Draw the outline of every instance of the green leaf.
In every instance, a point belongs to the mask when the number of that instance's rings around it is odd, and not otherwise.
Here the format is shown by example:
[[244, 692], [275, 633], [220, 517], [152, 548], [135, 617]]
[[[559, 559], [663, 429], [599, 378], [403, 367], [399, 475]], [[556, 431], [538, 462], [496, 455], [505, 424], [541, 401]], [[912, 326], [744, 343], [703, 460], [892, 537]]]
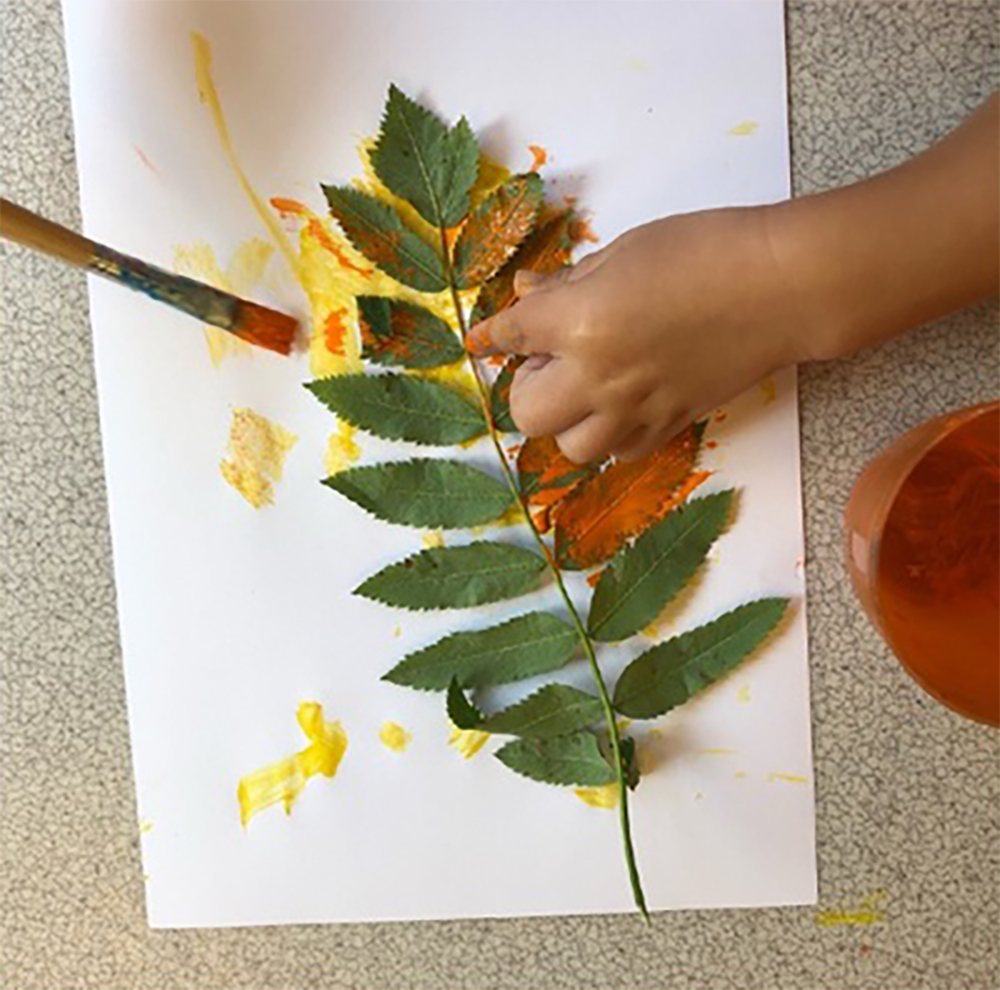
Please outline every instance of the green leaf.
[[453, 227], [464, 219], [469, 210], [469, 192], [478, 176], [479, 152], [472, 130], [464, 117], [451, 129], [432, 112], [416, 103], [393, 84], [390, 88], [379, 135], [371, 155], [371, 162], [377, 176], [392, 192], [408, 201], [427, 222], [439, 228]]
[[363, 358], [378, 364], [414, 368], [435, 368], [455, 363], [464, 357], [465, 351], [459, 339], [447, 323], [423, 307], [399, 300], [376, 296], [357, 296]]
[[481, 541], [464, 546], [429, 548], [385, 568], [364, 582], [354, 593], [392, 606], [413, 609], [468, 608], [525, 594], [537, 588], [547, 564], [537, 553], [512, 545]]
[[498, 271], [532, 230], [544, 197], [543, 184], [538, 174], [518, 175], [495, 190], [472, 212], [454, 247], [453, 264], [459, 289], [467, 289], [482, 285]]
[[599, 786], [611, 783], [617, 778], [615, 772], [601, 753], [597, 738], [593, 733], [582, 731], [549, 739], [516, 739], [501, 747], [495, 755], [509, 768], [522, 775], [538, 781], [559, 785]]
[[512, 682], [557, 669], [565, 665], [576, 651], [578, 640], [575, 630], [553, 615], [542, 612], [532, 612], [483, 630], [454, 633], [405, 658], [382, 678], [387, 681], [424, 690], [445, 690], [454, 677], [462, 687], [480, 687]]
[[731, 490], [691, 501], [669, 513], [664, 519], [641, 534], [633, 545], [623, 548], [603, 572], [594, 593], [588, 619], [588, 629], [592, 637], [600, 641], [617, 641], [629, 637], [654, 620], [669, 600], [679, 592], [704, 560], [712, 544], [722, 531], [728, 518], [733, 494]]
[[551, 738], [571, 733], [589, 726], [601, 718], [603, 711], [600, 699], [571, 687], [559, 684], [546, 685], [521, 701], [487, 718], [479, 727], [488, 732], [509, 734], [529, 738]]
[[789, 602], [784, 598], [767, 598], [743, 605], [713, 621], [655, 646], [638, 657], [625, 668], [615, 687], [614, 708], [627, 717], [643, 719], [656, 717], [682, 704], [731, 670], [754, 650], [775, 629]]
[[454, 529], [481, 525], [497, 520], [515, 501], [507, 487], [488, 475], [464, 463], [450, 460], [422, 458], [353, 468], [338, 472], [322, 482], [379, 518], [389, 522], [420, 527]]
[[435, 249], [414, 232], [405, 226], [396, 211], [385, 203], [372, 196], [349, 187], [322, 186], [331, 212], [355, 248], [387, 275], [406, 285], [423, 292], [439, 292], [447, 288], [448, 284], [442, 259]]
[[459, 683], [457, 677], [453, 677], [448, 686], [446, 704], [448, 717], [454, 726], [461, 730], [470, 730], [479, 729], [484, 720], [483, 714], [469, 701]]
[[490, 394], [490, 407], [491, 417], [496, 429], [502, 432], [518, 432], [517, 426], [513, 420], [510, 411], [510, 391], [516, 369], [527, 359], [523, 356], [512, 356], [507, 359], [493, 383]]
[[341, 419], [378, 437], [430, 445], [448, 446], [472, 440], [487, 432], [487, 426], [481, 410], [451, 389], [436, 382], [396, 373], [373, 375], [360, 373], [335, 376], [310, 382], [305, 386]]

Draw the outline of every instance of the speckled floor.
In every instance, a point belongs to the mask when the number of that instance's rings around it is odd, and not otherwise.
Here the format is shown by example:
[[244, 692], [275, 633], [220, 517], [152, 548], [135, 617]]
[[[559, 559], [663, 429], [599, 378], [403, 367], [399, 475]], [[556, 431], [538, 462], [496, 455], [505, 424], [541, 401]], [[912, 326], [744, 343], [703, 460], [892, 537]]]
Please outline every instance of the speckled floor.
[[[0, 431], [3, 524], [0, 539], [0, 983], [11, 990], [234, 990], [238, 988], [630, 988], [878, 988], [882, 990], [976, 990], [1000, 986], [1000, 788], [998, 735], [938, 708], [909, 681], [861, 616], [848, 588], [840, 551], [839, 518], [853, 479], [865, 461], [901, 431], [938, 412], [996, 396], [1000, 379], [997, 306], [985, 304], [853, 359], [803, 369], [801, 388], [813, 683], [821, 908], [853, 905], [877, 889], [886, 890], [886, 921], [872, 925], [822, 927], [811, 909], [675, 913], [658, 916], [648, 930], [631, 917], [611, 917], [153, 933], [145, 923], [84, 280], [45, 260], [3, 247]], [[961, 119], [1000, 81], [1000, 3], [992, 2], [793, 2], [788, 11], [795, 190], [800, 194], [875, 172], [918, 151]], [[6, 0], [2, 6], [2, 193], [71, 226], [80, 223], [59, 8], [56, 0]]]

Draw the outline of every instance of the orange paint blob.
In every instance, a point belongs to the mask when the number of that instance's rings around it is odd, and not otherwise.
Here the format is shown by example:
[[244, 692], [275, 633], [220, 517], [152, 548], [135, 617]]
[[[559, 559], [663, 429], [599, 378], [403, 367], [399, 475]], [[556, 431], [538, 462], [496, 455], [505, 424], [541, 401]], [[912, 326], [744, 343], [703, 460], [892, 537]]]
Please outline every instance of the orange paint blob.
[[342, 249], [333, 239], [318, 218], [313, 217], [308, 220], [307, 227], [308, 232], [321, 246], [334, 255], [340, 265], [346, 269], [365, 276], [369, 275], [373, 269], [359, 266], [353, 263]]
[[548, 162], [548, 152], [544, 147], [536, 144], [529, 144], [528, 148], [534, 158], [528, 171], [537, 172]]
[[272, 207], [284, 218], [292, 216], [303, 217], [308, 216], [310, 212], [306, 206], [298, 201], [293, 199], [280, 197], [274, 197], [269, 200]]
[[323, 326], [323, 338], [326, 349], [332, 354], [343, 356], [345, 352], [344, 345], [347, 328], [344, 319], [344, 310], [335, 309], [328, 314]]

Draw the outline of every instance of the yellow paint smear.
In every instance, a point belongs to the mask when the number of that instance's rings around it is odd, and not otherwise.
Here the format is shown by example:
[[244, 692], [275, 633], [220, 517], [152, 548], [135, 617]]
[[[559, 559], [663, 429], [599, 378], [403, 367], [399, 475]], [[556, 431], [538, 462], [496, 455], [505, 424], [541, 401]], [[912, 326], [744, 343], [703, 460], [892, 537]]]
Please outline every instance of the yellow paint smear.
[[769, 405], [775, 402], [777, 397], [776, 384], [773, 378], [767, 377], [759, 383], [759, 388], [765, 405]]
[[[178, 273], [207, 283], [217, 288], [242, 296], [250, 295], [261, 281], [273, 251], [272, 245], [258, 238], [251, 238], [239, 246], [233, 254], [225, 270], [221, 267], [211, 246], [203, 242], [174, 246], [174, 268]], [[224, 358], [235, 355], [248, 355], [254, 353], [254, 347], [234, 334], [212, 325], [204, 324], [203, 331], [213, 366], [218, 367]]]
[[396, 625], [393, 630], [392, 634], [394, 638], [399, 638], [402, 634], [402, 629], [400, 625]]
[[741, 685], [737, 692], [737, 701], [741, 703], [749, 703], [751, 699], [750, 685]]
[[448, 744], [453, 747], [467, 760], [475, 756], [482, 748], [489, 738], [489, 733], [476, 730], [462, 730], [452, 724]]
[[360, 447], [355, 439], [356, 427], [344, 421], [340, 421], [337, 430], [329, 436], [324, 459], [325, 468], [329, 475], [333, 475], [349, 467], [357, 461], [361, 454]]
[[381, 727], [379, 734], [380, 741], [386, 748], [396, 753], [404, 752], [412, 739], [412, 735], [402, 726], [392, 721], [385, 721]]
[[431, 530], [426, 532], [422, 536], [422, 544], [426, 549], [443, 547], [445, 544], [443, 532], [440, 530]]
[[738, 771], [733, 775], [737, 779], [744, 779], [748, 776], [746, 771]]
[[144, 820], [140, 822], [139, 830], [141, 834], [147, 834], [153, 830], [153, 823], [148, 820]]
[[701, 749], [700, 752], [706, 755], [724, 756], [735, 755], [737, 750], [728, 747], [711, 747]]
[[348, 744], [347, 736], [339, 721], [325, 722], [322, 705], [316, 702], [302, 702], [297, 710], [297, 720], [310, 745], [295, 755], [256, 771], [240, 780], [237, 793], [239, 803], [241, 824], [246, 827], [251, 817], [263, 809], [282, 802], [289, 815], [293, 805], [309, 779], [319, 773], [329, 778], [335, 776]]
[[274, 484], [281, 480], [285, 458], [298, 439], [295, 435], [248, 408], [233, 409], [228, 448], [228, 457], [220, 462], [222, 477], [256, 509], [274, 502]]
[[807, 783], [808, 779], [807, 777], [785, 773], [775, 772], [767, 774], [767, 782]]
[[731, 128], [727, 132], [730, 136], [741, 137], [752, 136], [758, 131], [760, 126], [759, 122], [748, 120], [742, 122]]
[[208, 108], [224, 155], [240, 186], [264, 225], [293, 270], [297, 274], [298, 262], [289, 240], [275, 217], [257, 194], [241, 166], [233, 146], [229, 130], [212, 76], [212, 55], [210, 43], [199, 32], [192, 32], [191, 38], [195, 67], [195, 76], [200, 99]]
[[574, 789], [575, 796], [590, 807], [609, 810], [617, 807], [619, 799], [619, 791], [616, 781], [606, 785], [586, 787], [578, 787]]
[[824, 926], [880, 923], [885, 920], [886, 914], [883, 905], [887, 895], [885, 891], [879, 890], [862, 899], [858, 906], [852, 909], [835, 909], [817, 912], [815, 916], [816, 923]]

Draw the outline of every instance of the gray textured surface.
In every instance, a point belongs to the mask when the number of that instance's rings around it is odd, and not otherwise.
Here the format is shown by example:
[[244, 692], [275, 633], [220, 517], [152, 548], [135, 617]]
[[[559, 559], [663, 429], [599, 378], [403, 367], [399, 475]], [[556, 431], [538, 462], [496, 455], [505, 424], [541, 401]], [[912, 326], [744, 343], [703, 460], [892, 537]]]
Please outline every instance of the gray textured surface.
[[[901, 671], [857, 611], [841, 564], [839, 518], [853, 478], [866, 460], [899, 432], [933, 414], [995, 395], [1000, 368], [995, 305], [981, 306], [851, 360], [805, 369], [802, 378], [803, 445], [813, 677], [821, 907], [855, 902], [878, 887], [888, 891], [888, 921], [879, 925], [831, 928], [817, 926], [812, 909], [658, 915], [650, 931], [626, 917], [152, 933], [146, 928], [83, 278], [19, 251], [3, 249], [0, 408], [2, 454], [0, 757], [0, 985], [11, 990], [303, 988], [844, 988], [975, 990], [1000, 985], [997, 944], [1000, 849], [996, 734], [961, 720], [928, 701]], [[998, 4], [924, 1], [911, 3], [795, 3], [788, 11], [795, 187], [801, 193], [870, 173], [921, 149], [956, 122], [998, 83]], [[2, 18], [2, 181], [5, 194], [73, 226], [79, 218], [60, 19], [56, 0], [7, 0]]]

